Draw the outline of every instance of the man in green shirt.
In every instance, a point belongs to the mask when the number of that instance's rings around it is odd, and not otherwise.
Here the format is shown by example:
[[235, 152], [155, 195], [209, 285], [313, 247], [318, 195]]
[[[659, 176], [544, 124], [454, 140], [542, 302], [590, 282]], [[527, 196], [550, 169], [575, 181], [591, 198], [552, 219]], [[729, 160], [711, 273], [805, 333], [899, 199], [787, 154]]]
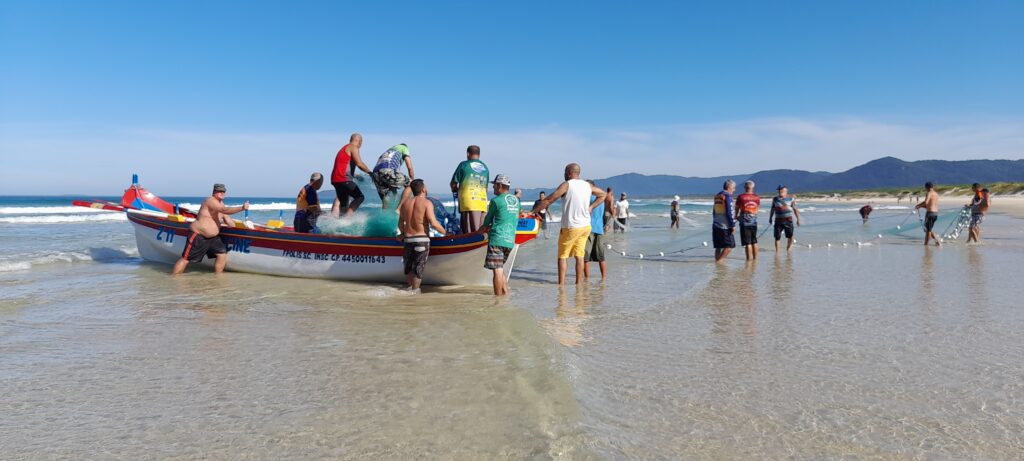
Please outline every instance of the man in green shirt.
[[474, 144], [467, 148], [467, 160], [460, 163], [453, 174], [450, 184], [453, 193], [457, 193], [458, 205], [461, 216], [461, 232], [466, 233], [471, 233], [480, 229], [484, 213], [488, 209], [487, 190], [487, 185], [489, 181], [489, 171], [486, 165], [480, 159], [480, 148]]
[[520, 202], [516, 196], [509, 193], [511, 182], [508, 176], [499, 173], [493, 182], [494, 199], [490, 201], [481, 229], [482, 232], [487, 232], [488, 238], [488, 248], [484, 267], [493, 271], [493, 280], [494, 294], [500, 296], [508, 293], [508, 285], [502, 269], [515, 244], [516, 230], [521, 209]]

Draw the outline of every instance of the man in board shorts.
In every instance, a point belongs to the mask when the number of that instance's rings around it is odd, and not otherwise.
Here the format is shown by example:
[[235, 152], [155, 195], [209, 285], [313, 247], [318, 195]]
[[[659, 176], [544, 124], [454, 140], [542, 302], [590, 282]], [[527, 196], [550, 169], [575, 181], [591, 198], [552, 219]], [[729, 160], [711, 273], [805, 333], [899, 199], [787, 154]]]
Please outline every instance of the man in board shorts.
[[923, 224], [925, 233], [924, 245], [928, 245], [930, 239], [934, 239], [935, 245], [939, 246], [940, 242], [932, 230], [938, 217], [938, 202], [939, 198], [932, 182], [925, 182], [926, 194], [925, 200], [915, 206], [915, 210], [925, 208], [926, 212]]
[[[606, 280], [606, 269], [605, 246], [603, 238], [604, 233], [603, 218], [603, 214], [606, 203], [602, 200], [594, 200], [600, 204], [591, 211], [591, 232], [586, 243], [584, 261], [584, 277], [589, 279], [589, 263], [594, 262], [598, 263], [602, 282]], [[592, 185], [596, 184], [591, 180], [586, 181]]]
[[744, 182], [745, 192], [737, 197], [736, 202], [736, 217], [739, 223], [741, 242], [745, 250], [745, 255], [747, 260], [757, 259], [758, 253], [758, 246], [757, 237], [758, 229], [757, 216], [760, 204], [760, 197], [754, 192], [755, 184], [751, 179]]
[[496, 296], [508, 294], [508, 285], [503, 269], [505, 263], [515, 244], [515, 237], [521, 206], [519, 198], [513, 194], [508, 194], [511, 183], [510, 178], [503, 174], [497, 174], [493, 182], [493, 191], [495, 196], [489, 203], [487, 212], [480, 230], [488, 234], [488, 247], [484, 267], [493, 271], [493, 289]]
[[[576, 284], [581, 283], [584, 272], [584, 261], [586, 241], [591, 232], [591, 213], [606, 196], [604, 191], [580, 179], [581, 167], [574, 162], [566, 166], [564, 174], [565, 181], [547, 198], [542, 200], [537, 210], [545, 210], [553, 203], [564, 196], [562, 218], [558, 246], [558, 283], [564, 286], [568, 257], [574, 257], [576, 261]], [[591, 203], [591, 198], [596, 196], [597, 200]]]
[[[407, 144], [401, 143], [390, 148], [379, 157], [373, 171], [372, 175], [383, 209], [388, 209], [395, 201], [396, 196], [401, 195], [401, 200], [406, 199], [410, 194], [406, 192], [409, 183], [415, 176], [410, 153]], [[408, 177], [401, 172], [401, 168], [404, 163], [408, 171]]]
[[341, 148], [336, 155], [330, 181], [335, 189], [336, 198], [332, 206], [332, 216], [337, 217], [343, 215], [348, 216], [354, 213], [362, 203], [365, 197], [355, 181], [354, 171], [356, 167], [369, 174], [373, 173], [363, 162], [360, 155], [360, 150], [363, 140], [361, 134], [353, 133], [350, 137], [350, 142]]
[[713, 245], [715, 249], [715, 261], [718, 262], [724, 260], [735, 246], [734, 236], [736, 223], [733, 206], [734, 206], [732, 194], [735, 189], [735, 182], [731, 179], [724, 182], [722, 191], [715, 195], [713, 209]]
[[403, 252], [403, 267], [409, 290], [417, 293], [420, 288], [430, 249], [430, 239], [428, 233], [432, 227], [440, 235], [445, 235], [444, 227], [437, 221], [432, 203], [427, 198], [427, 189], [422, 179], [415, 179], [410, 184], [412, 198], [402, 202], [399, 208], [399, 224], [400, 233], [396, 238], [404, 243]]
[[974, 193], [971, 203], [967, 205], [971, 211], [971, 217], [969, 227], [968, 243], [973, 242], [977, 243], [980, 239], [981, 225], [988, 210], [991, 201], [991, 197], [988, 189], [984, 189], [979, 183], [975, 183], [971, 186]]
[[227, 260], [227, 249], [220, 237], [220, 225], [234, 226], [234, 222], [228, 215], [234, 214], [250, 208], [247, 200], [242, 206], [230, 207], [224, 205], [224, 199], [226, 195], [226, 188], [223, 183], [214, 184], [212, 195], [203, 202], [195, 220], [190, 225], [185, 247], [181, 258], [176, 262], [172, 271], [172, 275], [182, 274], [189, 263], [199, 263], [205, 257], [216, 259], [214, 267], [216, 273], [220, 273], [224, 270]]
[[795, 202], [795, 196], [788, 196], [788, 188], [784, 185], [777, 186], [778, 194], [773, 200], [769, 216], [769, 224], [772, 224], [773, 218], [775, 222], [774, 227], [775, 248], [777, 254], [779, 250], [779, 242], [783, 233], [785, 234], [788, 240], [786, 250], [790, 251], [794, 242], [794, 215], [796, 226], [800, 226], [801, 222], [801, 218]]

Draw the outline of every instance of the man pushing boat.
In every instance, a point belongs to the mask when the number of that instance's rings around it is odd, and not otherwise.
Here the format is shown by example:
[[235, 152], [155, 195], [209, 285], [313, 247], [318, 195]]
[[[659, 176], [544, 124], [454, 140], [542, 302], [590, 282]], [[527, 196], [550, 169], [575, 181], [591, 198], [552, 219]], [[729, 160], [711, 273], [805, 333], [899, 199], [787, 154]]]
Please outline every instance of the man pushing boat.
[[184, 250], [180, 259], [175, 263], [172, 275], [182, 274], [190, 262], [201, 262], [204, 257], [215, 258], [214, 268], [216, 273], [222, 273], [227, 263], [227, 249], [220, 237], [220, 225], [234, 226], [234, 221], [228, 216], [249, 209], [248, 200], [241, 206], [229, 207], [224, 204], [226, 193], [225, 184], [214, 184], [211, 197], [205, 199], [200, 208], [195, 221], [191, 223]]
[[410, 184], [412, 199], [403, 201], [399, 207], [399, 227], [400, 233], [396, 238], [404, 243], [403, 256], [404, 270], [409, 290], [415, 292], [420, 288], [430, 249], [430, 242], [429, 233], [431, 226], [441, 236], [445, 235], [444, 227], [436, 219], [432, 203], [427, 198], [427, 189], [422, 179], [415, 179]]

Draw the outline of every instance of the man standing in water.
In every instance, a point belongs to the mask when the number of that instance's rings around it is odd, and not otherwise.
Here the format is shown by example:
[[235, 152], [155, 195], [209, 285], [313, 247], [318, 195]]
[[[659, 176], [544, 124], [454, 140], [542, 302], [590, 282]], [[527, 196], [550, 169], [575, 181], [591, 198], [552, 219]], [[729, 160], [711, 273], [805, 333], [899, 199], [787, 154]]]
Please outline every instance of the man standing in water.
[[859, 213], [864, 223], [868, 222], [870, 213], [874, 210], [871, 202], [870, 202], [859, 209]]
[[477, 231], [482, 225], [483, 217], [489, 205], [487, 197], [487, 185], [489, 181], [489, 171], [486, 165], [480, 159], [480, 146], [472, 145], [467, 147], [467, 159], [457, 166], [450, 183], [452, 192], [457, 193], [458, 205], [460, 216], [461, 229], [463, 233], [469, 233]]
[[516, 195], [508, 193], [511, 182], [509, 176], [498, 174], [493, 182], [493, 191], [495, 196], [490, 202], [481, 230], [488, 233], [488, 246], [484, 267], [493, 271], [493, 289], [496, 296], [508, 294], [508, 286], [503, 267], [510, 253], [514, 247], [519, 214], [521, 210], [520, 200]]
[[445, 235], [444, 227], [436, 220], [433, 204], [427, 199], [427, 189], [422, 179], [415, 179], [410, 184], [412, 199], [403, 201], [400, 206], [399, 213], [399, 227], [400, 233], [396, 238], [404, 243], [403, 255], [404, 271], [410, 291], [419, 291], [430, 249], [430, 239], [428, 233], [431, 227], [440, 235]]
[[538, 200], [534, 202], [533, 206], [531, 211], [534, 212], [541, 221], [541, 229], [542, 229], [544, 238], [548, 240], [548, 235], [547, 231], [548, 225], [547, 221], [548, 219], [548, 212], [545, 210], [538, 210], [540, 203], [546, 198], [546, 193], [542, 191], [539, 194]]
[[182, 274], [190, 262], [201, 262], [204, 257], [216, 258], [214, 268], [216, 273], [222, 273], [227, 263], [227, 250], [219, 235], [221, 225], [234, 226], [234, 221], [228, 216], [249, 209], [249, 201], [244, 202], [243, 206], [229, 207], [224, 205], [224, 199], [226, 195], [226, 186], [218, 183], [213, 186], [212, 196], [204, 200], [197, 215], [196, 220], [191, 223], [182, 257], [175, 264], [171, 275]]
[[745, 193], [738, 195], [736, 202], [736, 217], [739, 223], [741, 242], [745, 250], [745, 255], [747, 260], [757, 259], [758, 253], [757, 231], [758, 231], [757, 219], [760, 203], [760, 197], [754, 192], [755, 184], [751, 179], [744, 182]]
[[969, 205], [971, 212], [971, 217], [969, 227], [969, 234], [967, 242], [975, 241], [975, 243], [979, 242], [980, 236], [980, 227], [988, 210], [991, 199], [989, 191], [985, 189], [978, 183], [973, 183], [972, 188], [974, 195]]
[[[594, 202], [599, 205], [591, 211], [591, 232], [586, 243], [585, 249], [584, 266], [584, 277], [589, 279], [589, 263], [594, 262], [598, 263], [601, 275], [601, 282], [606, 281], [606, 263], [603, 239], [604, 229], [602, 221], [605, 204], [604, 200], [595, 199]], [[591, 180], [586, 181], [593, 186], [595, 183]]]
[[335, 190], [336, 198], [332, 206], [332, 216], [337, 217], [343, 215], [348, 216], [354, 213], [365, 198], [355, 181], [354, 171], [356, 167], [369, 174], [373, 173], [363, 162], [360, 155], [360, 149], [363, 140], [361, 134], [353, 133], [350, 137], [350, 142], [341, 148], [337, 153], [331, 176], [331, 182]]
[[775, 221], [774, 228], [775, 248], [777, 254], [779, 250], [779, 242], [784, 232], [788, 240], [786, 248], [788, 252], [791, 250], [793, 244], [794, 226], [794, 215], [796, 226], [800, 226], [801, 222], [800, 214], [795, 202], [795, 196], [788, 196], [788, 191], [787, 187], [783, 185], [779, 185], [777, 189], [779, 194], [773, 198], [769, 218], [769, 224], [772, 224], [773, 217]]
[[679, 196], [675, 196], [674, 200], [670, 203], [670, 229], [679, 229]]
[[[382, 203], [382, 209], [389, 209], [393, 204], [396, 196], [401, 195], [401, 200], [405, 200], [410, 195], [407, 191], [409, 182], [415, 178], [411, 156], [407, 144], [401, 143], [390, 148], [379, 157], [372, 173], [372, 177], [380, 199]], [[408, 177], [400, 171], [403, 164], [407, 167]]]
[[735, 189], [735, 182], [730, 179], [723, 184], [723, 190], [718, 193], [714, 198], [713, 213], [713, 245], [715, 249], [715, 258], [716, 262], [723, 261], [735, 246], [734, 237], [736, 222], [733, 209], [734, 204], [732, 194]]
[[935, 223], [938, 217], [938, 195], [932, 182], [925, 182], [926, 194], [925, 200], [915, 206], [915, 210], [925, 208], [926, 212], [923, 224], [925, 233], [924, 245], [928, 245], [930, 239], [934, 241], [936, 246], [940, 246], [940, 241], [935, 235], [932, 230]]
[[627, 225], [629, 214], [629, 203], [627, 199], [627, 194], [624, 192], [620, 194], [620, 200], [615, 204], [616, 216], [616, 221], [614, 225], [620, 232], [625, 233], [627, 229]]
[[[538, 209], [543, 210], [548, 208], [551, 204], [564, 196], [562, 218], [558, 246], [558, 285], [564, 285], [567, 268], [567, 260], [570, 256], [575, 258], [576, 284], [581, 283], [584, 270], [584, 258], [586, 242], [591, 230], [591, 213], [605, 198], [605, 192], [598, 188], [580, 179], [581, 167], [574, 162], [566, 166], [564, 174], [565, 181], [546, 199], [542, 200]], [[596, 200], [591, 203], [591, 196], [596, 196]]]
[[605, 234], [611, 233], [613, 231], [612, 227], [613, 219], [613, 212], [615, 207], [614, 200], [613, 189], [609, 186], [606, 190], [605, 201], [605, 206], [603, 214], [603, 225]]
[[310, 182], [299, 191], [296, 202], [296, 210], [293, 222], [295, 232], [308, 233], [312, 231], [316, 226], [318, 217], [321, 213], [321, 209], [317, 191], [321, 188], [323, 181], [322, 173], [314, 172], [310, 178]]

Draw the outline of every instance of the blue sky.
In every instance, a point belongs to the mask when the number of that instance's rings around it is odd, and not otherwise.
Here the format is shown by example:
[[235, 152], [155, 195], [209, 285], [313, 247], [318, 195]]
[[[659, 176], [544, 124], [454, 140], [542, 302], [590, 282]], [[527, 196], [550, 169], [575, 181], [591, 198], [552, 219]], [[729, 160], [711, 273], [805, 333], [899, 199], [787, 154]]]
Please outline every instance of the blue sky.
[[582, 162], [585, 176], [600, 177], [627, 172], [714, 175], [780, 168], [838, 171], [886, 154], [908, 159], [1021, 158], [1024, 146], [1024, 27], [1024, 2], [566, 2], [11, 2], [0, 6], [0, 193], [118, 193], [134, 170], [153, 191], [168, 194], [204, 193], [212, 182], [234, 183], [233, 192], [250, 195], [291, 195], [311, 170], [329, 170], [334, 153], [354, 130], [366, 134], [364, 156], [373, 158], [394, 143], [409, 142], [419, 172], [431, 183], [445, 183], [468, 144], [480, 144], [492, 171], [510, 173], [517, 184], [529, 187], [558, 183], [565, 161]]

